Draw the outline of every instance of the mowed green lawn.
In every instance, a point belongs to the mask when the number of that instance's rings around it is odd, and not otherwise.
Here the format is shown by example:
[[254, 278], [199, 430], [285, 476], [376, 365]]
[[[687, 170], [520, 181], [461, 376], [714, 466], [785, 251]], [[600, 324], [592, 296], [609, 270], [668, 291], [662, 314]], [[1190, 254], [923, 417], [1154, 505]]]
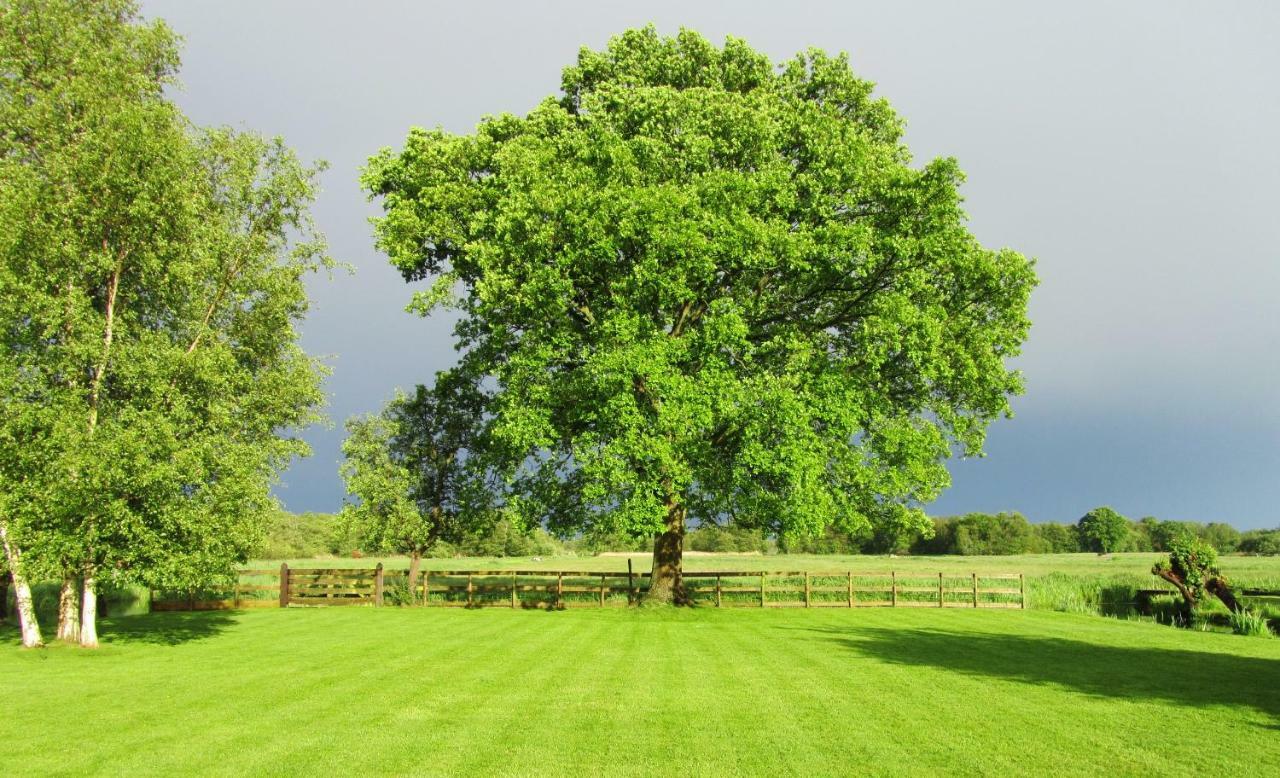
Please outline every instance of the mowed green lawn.
[[1205, 633], [1083, 615], [1046, 612], [898, 609], [839, 610], [587, 609], [566, 611], [319, 608], [136, 616], [106, 621], [102, 649], [22, 651], [12, 628], [0, 630], [0, 774], [439, 774], [444, 775], [725, 774], [1265, 774], [1280, 771], [1280, 641]]

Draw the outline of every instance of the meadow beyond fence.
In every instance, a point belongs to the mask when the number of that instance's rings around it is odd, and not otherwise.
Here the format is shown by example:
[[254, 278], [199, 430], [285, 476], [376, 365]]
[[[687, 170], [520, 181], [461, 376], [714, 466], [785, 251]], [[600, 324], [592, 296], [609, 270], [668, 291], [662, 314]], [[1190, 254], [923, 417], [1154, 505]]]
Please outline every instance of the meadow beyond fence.
[[[430, 607], [559, 608], [625, 606], [639, 603], [648, 588], [649, 572], [620, 571], [546, 570], [422, 570], [411, 576], [407, 570], [388, 570], [380, 563], [374, 568], [312, 568], [242, 569], [234, 586], [222, 591], [152, 592], [152, 610], [208, 610], [262, 607], [372, 605], [396, 604]], [[818, 571], [685, 571], [682, 576], [692, 604], [719, 607], [916, 607], [1025, 609], [1027, 600], [1024, 574]]]

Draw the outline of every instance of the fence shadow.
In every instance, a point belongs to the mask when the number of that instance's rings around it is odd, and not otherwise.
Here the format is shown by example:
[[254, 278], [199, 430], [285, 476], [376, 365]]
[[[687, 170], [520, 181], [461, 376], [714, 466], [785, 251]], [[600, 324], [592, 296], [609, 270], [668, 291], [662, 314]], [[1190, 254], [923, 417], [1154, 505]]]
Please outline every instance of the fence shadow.
[[1054, 684], [1096, 697], [1159, 701], [1193, 707], [1217, 705], [1252, 708], [1272, 718], [1271, 728], [1280, 730], [1280, 659], [1254, 658], [1178, 649], [1104, 646], [1069, 639], [924, 629], [899, 630], [855, 627], [811, 630], [857, 654], [893, 664], [934, 667], [965, 674], [1033, 684]]
[[237, 622], [235, 614], [224, 611], [199, 611], [195, 612], [171, 612], [142, 615], [115, 617], [103, 620], [99, 626], [100, 639], [105, 643], [120, 644], [139, 644], [173, 646], [215, 637]]

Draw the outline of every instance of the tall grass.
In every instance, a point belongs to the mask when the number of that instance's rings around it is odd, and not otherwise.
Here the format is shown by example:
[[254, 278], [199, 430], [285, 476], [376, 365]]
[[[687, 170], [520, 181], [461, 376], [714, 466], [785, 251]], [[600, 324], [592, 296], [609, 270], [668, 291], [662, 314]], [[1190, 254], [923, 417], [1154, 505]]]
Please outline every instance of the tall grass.
[[1267, 618], [1259, 612], [1247, 610], [1242, 610], [1229, 614], [1228, 621], [1234, 634], [1255, 637], [1272, 637]]

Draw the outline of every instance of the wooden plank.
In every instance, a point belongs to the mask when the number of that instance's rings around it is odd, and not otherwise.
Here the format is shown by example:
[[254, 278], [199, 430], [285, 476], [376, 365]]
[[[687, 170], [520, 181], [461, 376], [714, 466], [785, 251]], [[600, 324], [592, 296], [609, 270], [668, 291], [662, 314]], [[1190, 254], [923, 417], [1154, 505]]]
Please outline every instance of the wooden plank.
[[282, 563], [279, 572], [279, 607], [288, 607], [290, 598], [289, 587], [289, 569], [287, 563]]
[[290, 604], [311, 605], [324, 605], [337, 606], [360, 605], [374, 605], [374, 601], [370, 598], [293, 598]]
[[979, 594], [1007, 594], [1011, 595], [1023, 593], [1020, 589], [1004, 588], [1002, 589], [979, 589]]
[[810, 603], [810, 579], [807, 571], [804, 576], [804, 599], [805, 607], [809, 607]]
[[973, 607], [977, 609], [979, 596], [977, 577], [977, 573], [972, 574], [972, 599]]
[[937, 588], [938, 600], [938, 607], [943, 607], [945, 602], [943, 572], [938, 572], [938, 584]]
[[337, 588], [329, 588], [298, 586], [293, 586], [291, 589], [291, 596], [300, 597], [334, 596], [339, 595], [374, 596], [373, 592], [367, 589]]

